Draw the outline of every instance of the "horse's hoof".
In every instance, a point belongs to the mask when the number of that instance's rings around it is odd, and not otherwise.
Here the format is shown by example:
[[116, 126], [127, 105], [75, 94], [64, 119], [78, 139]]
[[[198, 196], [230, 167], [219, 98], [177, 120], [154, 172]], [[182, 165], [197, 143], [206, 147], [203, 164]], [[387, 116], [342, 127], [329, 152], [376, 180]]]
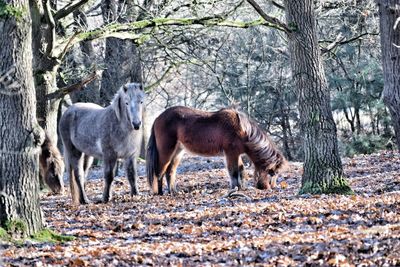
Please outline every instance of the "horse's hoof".
[[81, 200], [79, 204], [84, 205], [90, 204], [90, 201], [86, 199], [87, 200]]
[[130, 196], [140, 196], [140, 194], [138, 190], [135, 190], [130, 192]]
[[109, 202], [109, 200], [100, 199], [98, 200], [97, 200], [93, 203], [98, 204], [105, 204]]

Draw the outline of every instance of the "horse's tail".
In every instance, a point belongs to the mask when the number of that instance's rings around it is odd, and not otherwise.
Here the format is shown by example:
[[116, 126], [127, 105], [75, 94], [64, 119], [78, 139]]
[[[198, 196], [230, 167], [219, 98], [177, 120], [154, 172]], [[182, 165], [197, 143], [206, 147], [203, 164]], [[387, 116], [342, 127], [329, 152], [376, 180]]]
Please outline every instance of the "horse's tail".
[[159, 152], [158, 154], [156, 139], [154, 131], [154, 124], [151, 131], [151, 135], [148, 144], [146, 154], [146, 168], [148, 180], [149, 185], [151, 190], [155, 193], [157, 193], [158, 188], [158, 184], [159, 166]]

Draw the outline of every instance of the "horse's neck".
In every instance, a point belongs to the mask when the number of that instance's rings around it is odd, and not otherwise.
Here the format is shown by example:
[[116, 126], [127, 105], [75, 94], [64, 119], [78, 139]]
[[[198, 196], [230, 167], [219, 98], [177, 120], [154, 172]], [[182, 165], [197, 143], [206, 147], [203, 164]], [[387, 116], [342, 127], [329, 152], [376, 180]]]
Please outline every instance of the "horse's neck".
[[119, 121], [113, 107], [111, 106], [113, 105], [109, 105], [105, 110], [106, 115], [109, 120], [112, 121], [116, 122], [113, 126], [118, 128], [113, 130], [119, 130], [117, 131], [125, 134], [128, 134], [134, 131], [134, 130], [129, 121], [126, 117], [126, 114], [122, 115]]

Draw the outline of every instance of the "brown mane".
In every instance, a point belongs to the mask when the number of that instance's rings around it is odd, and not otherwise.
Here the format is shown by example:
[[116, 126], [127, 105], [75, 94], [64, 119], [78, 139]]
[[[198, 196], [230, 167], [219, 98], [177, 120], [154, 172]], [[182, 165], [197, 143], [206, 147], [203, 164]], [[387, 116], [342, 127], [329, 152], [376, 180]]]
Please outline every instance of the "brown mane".
[[287, 164], [287, 160], [285, 158], [268, 136], [266, 132], [259, 127], [256, 122], [251, 119], [246, 115], [239, 112], [240, 124], [243, 130], [246, 132], [247, 140], [245, 144], [247, 148], [246, 153], [250, 158], [255, 165], [257, 169], [257, 171], [266, 170], [272, 175], [276, 173], [283, 167]]

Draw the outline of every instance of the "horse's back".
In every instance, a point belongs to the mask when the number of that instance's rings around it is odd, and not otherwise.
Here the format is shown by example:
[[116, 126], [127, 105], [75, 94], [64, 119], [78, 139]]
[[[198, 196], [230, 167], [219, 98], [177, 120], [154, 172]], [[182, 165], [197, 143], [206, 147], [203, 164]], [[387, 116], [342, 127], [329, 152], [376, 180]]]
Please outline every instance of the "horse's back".
[[225, 149], [230, 149], [234, 146], [239, 147], [243, 135], [237, 113], [234, 109], [222, 109], [215, 112], [209, 112], [181, 106], [177, 106], [168, 109], [161, 114], [156, 120], [154, 124], [155, 130], [158, 134], [158, 138], [167, 139], [171, 144], [179, 142], [188, 150], [194, 153], [205, 155], [216, 155], [221, 154]]

